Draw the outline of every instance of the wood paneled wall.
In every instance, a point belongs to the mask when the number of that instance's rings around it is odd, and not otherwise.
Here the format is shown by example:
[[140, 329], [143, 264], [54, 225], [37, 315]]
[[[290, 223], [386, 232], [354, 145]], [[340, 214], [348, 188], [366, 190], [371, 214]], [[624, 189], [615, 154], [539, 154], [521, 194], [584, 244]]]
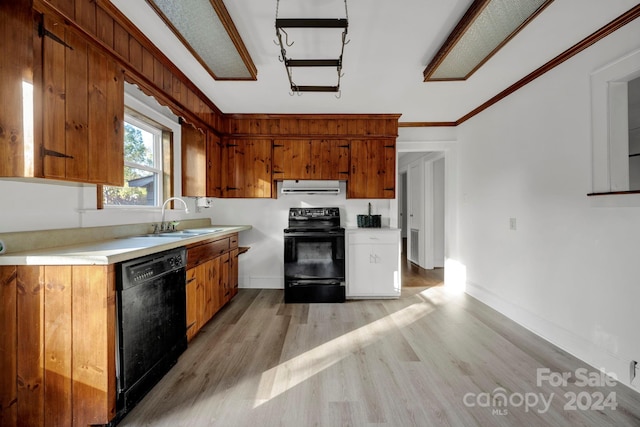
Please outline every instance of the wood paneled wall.
[[303, 137], [338, 138], [360, 138], [364, 137], [379, 138], [396, 138], [398, 134], [398, 120], [401, 114], [333, 114], [329, 115], [315, 114], [290, 114], [274, 115], [252, 114], [233, 114], [227, 116], [227, 126], [223, 131], [233, 137], [273, 137], [284, 138], [288, 137], [297, 138]]
[[20, 426], [83, 426], [108, 423], [115, 415], [115, 271], [113, 266], [0, 266], [0, 318], [2, 325], [0, 332], [0, 425], [9, 427]]
[[17, 276], [15, 267], [0, 268], [0, 392], [0, 426], [17, 426], [17, 421], [17, 375], [17, 292]]

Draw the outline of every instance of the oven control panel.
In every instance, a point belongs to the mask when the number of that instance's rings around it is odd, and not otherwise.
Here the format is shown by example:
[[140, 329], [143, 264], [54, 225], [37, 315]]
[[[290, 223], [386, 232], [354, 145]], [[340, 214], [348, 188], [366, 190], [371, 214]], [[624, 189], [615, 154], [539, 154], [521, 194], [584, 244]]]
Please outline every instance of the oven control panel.
[[330, 207], [328, 208], [291, 208], [289, 215], [291, 217], [302, 217], [306, 218], [325, 217], [340, 217], [339, 208], [335, 207]]

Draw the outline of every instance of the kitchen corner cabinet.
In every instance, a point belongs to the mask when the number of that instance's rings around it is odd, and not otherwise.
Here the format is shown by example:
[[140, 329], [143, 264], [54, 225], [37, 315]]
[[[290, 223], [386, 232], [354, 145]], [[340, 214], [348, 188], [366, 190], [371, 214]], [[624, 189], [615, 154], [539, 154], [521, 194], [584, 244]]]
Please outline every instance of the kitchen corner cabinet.
[[[119, 65], [62, 22], [44, 14], [38, 24], [40, 43], [36, 43], [34, 66], [35, 71], [34, 80], [35, 84], [34, 99], [36, 107], [41, 106], [41, 122], [36, 119], [35, 156], [42, 156], [42, 174], [34, 170], [35, 176], [80, 182], [116, 185], [124, 185], [124, 141], [123, 137], [124, 109], [124, 72]], [[41, 150], [39, 150], [37, 124], [41, 124]]]
[[221, 138], [211, 131], [207, 131], [207, 170], [206, 174], [207, 182], [207, 197], [221, 197], [222, 195], [221, 169], [222, 149]]
[[182, 171], [182, 195], [192, 197], [205, 197], [207, 190], [207, 135], [190, 123], [181, 120], [181, 149]]
[[273, 144], [273, 178], [277, 180], [294, 179], [347, 180], [349, 173], [349, 144], [347, 140], [315, 139], [285, 139], [283, 140], [275, 140]]
[[365, 139], [361, 140], [351, 140], [350, 145], [350, 166], [349, 181], [347, 187], [347, 198], [370, 198], [391, 199], [395, 198], [396, 160], [396, 149], [395, 140], [389, 139]]
[[187, 325], [187, 338], [189, 342], [209, 320], [226, 304], [237, 294], [238, 272], [237, 264], [238, 248], [238, 236], [235, 234], [229, 237], [192, 245], [187, 247], [187, 281], [186, 285]]
[[222, 197], [229, 198], [272, 198], [272, 175], [271, 171], [272, 159], [272, 141], [268, 139], [229, 139], [222, 143], [222, 176], [221, 180], [222, 188]]
[[221, 152], [220, 138], [210, 130], [203, 131], [188, 123], [182, 121], [181, 132], [182, 176], [182, 195], [192, 197], [221, 197], [221, 174], [220, 170]]
[[358, 229], [356, 230], [347, 230], [346, 234], [347, 254], [347, 298], [399, 298], [401, 290], [401, 272], [400, 249], [401, 241], [399, 229]]

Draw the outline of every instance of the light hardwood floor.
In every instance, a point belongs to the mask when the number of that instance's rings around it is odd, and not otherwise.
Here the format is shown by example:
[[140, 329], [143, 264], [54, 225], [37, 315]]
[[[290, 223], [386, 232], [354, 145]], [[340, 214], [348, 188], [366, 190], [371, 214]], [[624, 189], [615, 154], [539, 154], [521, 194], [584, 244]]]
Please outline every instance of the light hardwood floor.
[[[240, 290], [239, 295], [207, 324], [168, 374], [119, 425], [124, 426], [222, 426], [226, 427], [247, 426], [505, 426], [640, 426], [640, 394], [618, 384], [614, 387], [578, 387], [574, 379], [577, 368], [585, 368], [592, 374], [594, 370], [465, 294], [450, 294], [444, 286], [428, 288], [405, 288], [399, 300], [348, 301], [342, 304], [283, 304], [282, 290]], [[597, 400], [598, 394], [615, 396], [616, 409], [565, 410], [566, 392], [581, 396], [581, 405]], [[572, 373], [567, 386], [555, 386], [546, 381], [537, 386], [538, 368], [548, 368], [552, 373]], [[520, 398], [534, 402], [533, 395], [551, 402], [547, 411], [541, 401], [527, 409]], [[501, 393], [511, 400], [504, 406], [485, 401]]]
[[413, 263], [407, 259], [406, 252], [407, 239], [405, 237], [402, 244], [401, 261], [402, 287], [417, 287], [438, 286], [444, 284], [444, 268], [437, 268], [430, 270], [425, 269]]

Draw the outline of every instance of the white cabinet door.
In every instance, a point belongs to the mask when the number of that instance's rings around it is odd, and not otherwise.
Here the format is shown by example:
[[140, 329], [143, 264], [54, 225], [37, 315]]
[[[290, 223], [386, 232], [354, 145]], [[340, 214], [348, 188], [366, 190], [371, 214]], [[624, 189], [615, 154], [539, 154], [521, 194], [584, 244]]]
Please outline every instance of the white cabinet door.
[[365, 231], [348, 233], [348, 259], [347, 296], [357, 298], [367, 297], [380, 298], [389, 297], [394, 298], [400, 295], [401, 282], [400, 259], [400, 230], [388, 230], [383, 232]]
[[375, 276], [371, 268], [371, 259], [372, 255], [370, 245], [363, 245], [353, 244], [349, 246], [349, 270], [347, 288], [349, 296], [366, 296], [372, 294], [372, 285], [375, 280]]

